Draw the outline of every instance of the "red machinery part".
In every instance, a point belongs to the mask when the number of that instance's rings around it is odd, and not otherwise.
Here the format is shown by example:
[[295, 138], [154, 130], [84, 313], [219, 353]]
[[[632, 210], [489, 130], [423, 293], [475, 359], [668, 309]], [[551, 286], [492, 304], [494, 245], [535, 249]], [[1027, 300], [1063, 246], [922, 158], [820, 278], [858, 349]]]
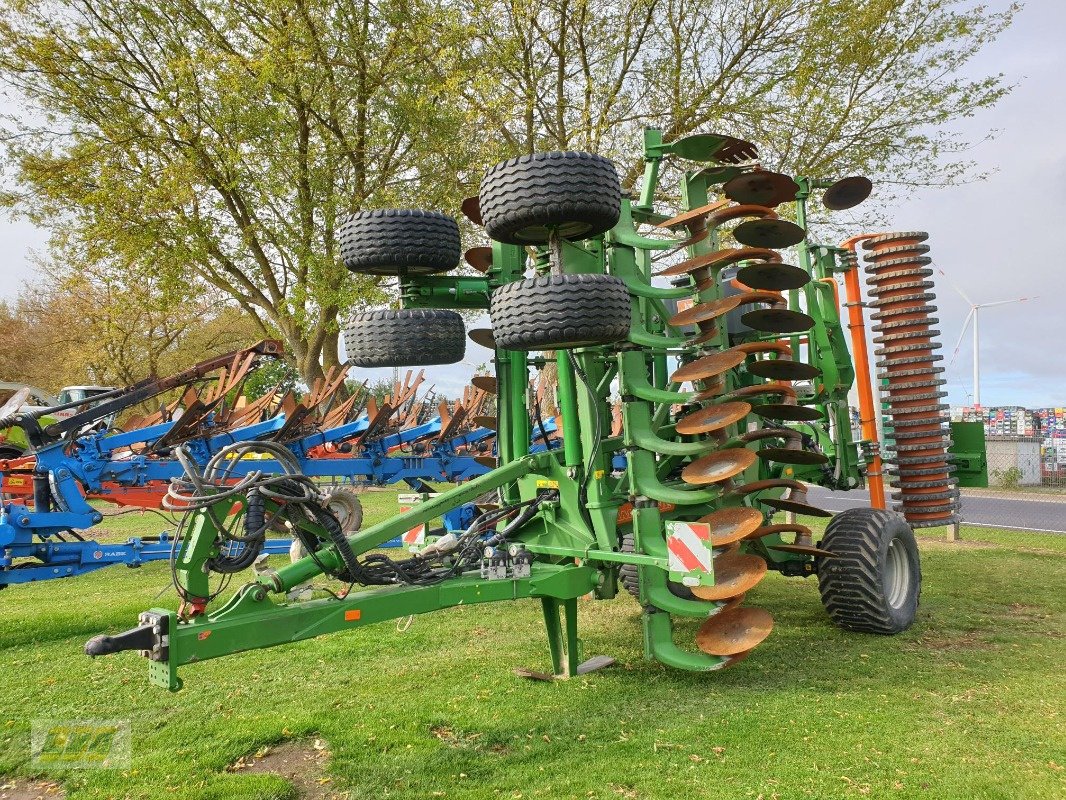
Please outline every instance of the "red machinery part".
[[899, 232], [883, 234], [864, 240], [869, 305], [877, 310], [873, 314], [878, 374], [893, 429], [893, 443], [886, 458], [897, 508], [914, 528], [948, 525], [959, 521], [959, 496], [949, 449], [949, 420], [942, 375], [939, 333], [933, 326], [939, 321], [933, 315], [936, 311], [928, 250], [926, 232]]

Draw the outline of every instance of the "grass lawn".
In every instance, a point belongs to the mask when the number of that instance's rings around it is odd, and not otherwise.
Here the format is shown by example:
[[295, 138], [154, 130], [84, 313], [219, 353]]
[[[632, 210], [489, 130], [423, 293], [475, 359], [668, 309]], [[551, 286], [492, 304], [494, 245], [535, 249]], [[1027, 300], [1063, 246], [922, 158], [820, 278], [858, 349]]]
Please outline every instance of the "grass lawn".
[[[546, 684], [514, 678], [513, 667], [548, 668], [538, 605], [528, 601], [448, 610], [417, 618], [408, 628], [388, 623], [284, 647], [245, 653], [183, 669], [186, 689], [173, 695], [147, 685], [146, 661], [129, 653], [93, 661], [80, 653], [90, 635], [128, 628], [145, 607], [173, 604], [165, 563], [132, 570], [116, 566], [82, 578], [12, 588], [0, 593], [0, 775], [47, 778], [61, 783], [69, 798], [297, 798], [302, 792], [285, 778], [229, 765], [287, 741], [328, 750], [319, 776], [301, 786], [311, 796], [361, 798], [801, 798], [805, 797], [1066, 798], [1066, 538], [965, 528], [961, 544], [922, 539], [924, 589], [917, 624], [896, 638], [849, 634], [834, 628], [824, 614], [814, 582], [769, 575], [747, 600], [773, 612], [776, 630], [747, 660], [727, 672], [688, 675], [643, 660], [637, 605], [631, 598], [582, 603], [584, 653], [614, 655], [619, 666], [572, 680]], [[133, 724], [131, 768], [43, 774], [29, 763], [29, 730], [36, 719], [127, 719]], [[115, 538], [161, 529], [158, 517], [132, 515], [104, 521]], [[366, 495], [368, 523], [396, 509], [394, 492]], [[687, 646], [696, 625], [688, 623], [676, 635]]]

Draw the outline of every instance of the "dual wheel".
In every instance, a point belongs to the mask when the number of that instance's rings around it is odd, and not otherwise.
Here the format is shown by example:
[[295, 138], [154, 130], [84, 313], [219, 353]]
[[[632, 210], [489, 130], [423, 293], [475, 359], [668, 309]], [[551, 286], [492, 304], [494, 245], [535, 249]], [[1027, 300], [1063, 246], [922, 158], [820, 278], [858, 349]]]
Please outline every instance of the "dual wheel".
[[[620, 182], [613, 164], [602, 157], [580, 152], [540, 153], [502, 163], [487, 171], [480, 189], [480, 210], [487, 234], [494, 240], [513, 245], [544, 245], [554, 236], [564, 239], [585, 239], [602, 234], [617, 223], [621, 206]], [[551, 274], [508, 283], [495, 290], [490, 299], [490, 313], [497, 347], [519, 351], [568, 348], [608, 344], [627, 338], [630, 325], [630, 297], [622, 280], [603, 274]], [[363, 212], [350, 216], [339, 228], [340, 255], [347, 268], [355, 273], [406, 278], [445, 272], [459, 265], [461, 254], [459, 227], [454, 218], [432, 211], [388, 210]], [[456, 363], [466, 355], [463, 317], [454, 311], [438, 309], [377, 310], [355, 316], [345, 333], [345, 346], [350, 362], [361, 367], [419, 366]]]

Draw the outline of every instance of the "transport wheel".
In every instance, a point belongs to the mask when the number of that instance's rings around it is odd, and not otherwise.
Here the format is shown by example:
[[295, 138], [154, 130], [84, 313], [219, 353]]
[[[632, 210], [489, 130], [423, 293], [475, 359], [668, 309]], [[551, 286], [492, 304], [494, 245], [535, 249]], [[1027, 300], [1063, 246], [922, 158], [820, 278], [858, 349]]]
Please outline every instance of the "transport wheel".
[[445, 272], [458, 266], [461, 255], [460, 231], [454, 218], [437, 212], [414, 210], [379, 210], [352, 214], [338, 228], [338, 239], [341, 258], [346, 267], [354, 273], [391, 276], [403, 273], [414, 275]]
[[378, 367], [419, 366], [458, 363], [465, 354], [465, 329], [461, 315], [451, 310], [429, 309], [376, 310], [355, 316], [344, 333], [345, 348], [349, 362], [357, 366], [371, 368]]
[[323, 503], [324, 507], [336, 517], [344, 534], [349, 535], [360, 530], [363, 518], [363, 512], [358, 493], [352, 487], [342, 486], [330, 491]]
[[914, 620], [920, 596], [921, 572], [917, 544], [912, 530], [901, 515], [880, 509], [854, 508], [836, 515], [829, 523], [820, 547], [833, 553], [835, 557], [818, 559], [819, 588], [824, 606], [835, 624], [848, 630], [882, 634], [895, 634], [908, 628]]
[[621, 188], [617, 172], [612, 162], [600, 156], [582, 152], [556, 151], [517, 158], [496, 165], [487, 171], [480, 185], [480, 210], [487, 234], [494, 240], [515, 245], [538, 245], [547, 243], [553, 231], [561, 238], [577, 240], [593, 237], [611, 229], [618, 222], [621, 205]]
[[490, 303], [490, 313], [495, 343], [500, 348], [521, 351], [570, 348], [613, 343], [627, 338], [630, 330], [631, 308], [629, 294], [624, 282], [613, 276], [598, 274], [553, 275], [545, 275], [505, 284], [493, 292]]

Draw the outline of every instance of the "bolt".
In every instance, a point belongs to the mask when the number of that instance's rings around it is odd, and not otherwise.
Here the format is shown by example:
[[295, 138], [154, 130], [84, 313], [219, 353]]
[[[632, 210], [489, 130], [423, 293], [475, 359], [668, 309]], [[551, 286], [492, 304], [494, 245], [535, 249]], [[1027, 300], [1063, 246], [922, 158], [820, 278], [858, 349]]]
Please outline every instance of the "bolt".
[[23, 516], [19, 518], [19, 524], [25, 526], [30, 525], [30, 518], [27, 516]]

